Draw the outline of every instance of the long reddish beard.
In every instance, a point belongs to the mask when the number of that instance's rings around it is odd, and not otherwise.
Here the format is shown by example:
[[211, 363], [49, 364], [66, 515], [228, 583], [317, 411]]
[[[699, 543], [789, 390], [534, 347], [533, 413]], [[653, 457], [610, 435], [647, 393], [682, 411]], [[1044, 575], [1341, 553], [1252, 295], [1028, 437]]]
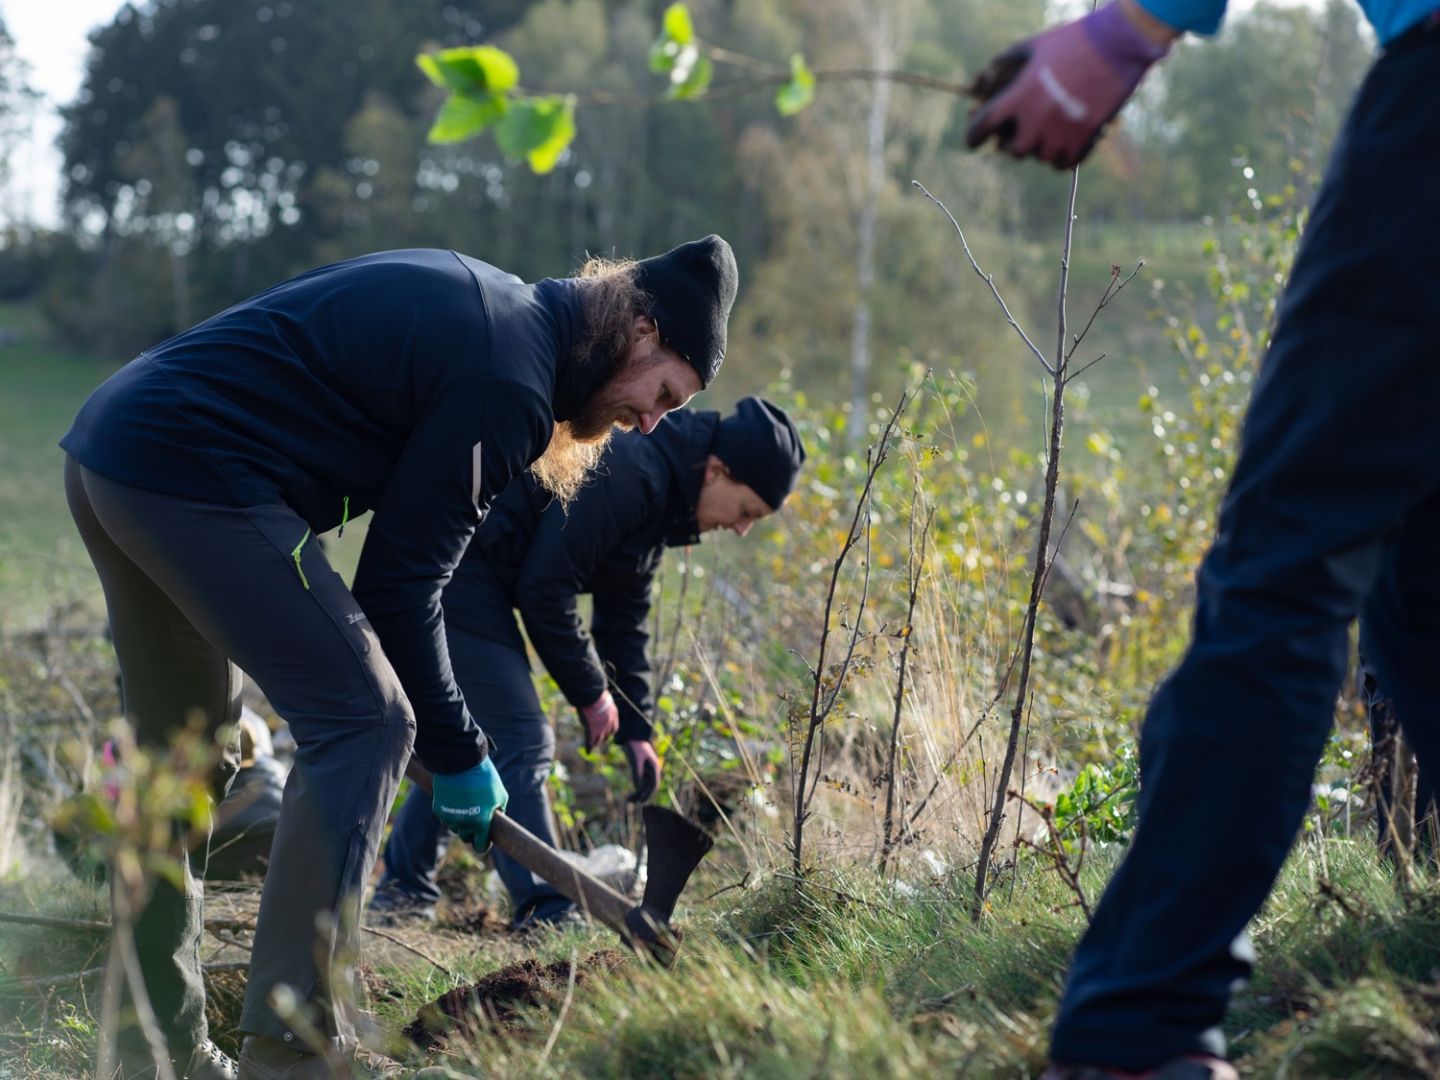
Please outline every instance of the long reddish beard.
[[530, 471], [543, 488], [567, 508], [587, 481], [600, 459], [613, 431], [608, 425], [597, 434], [587, 438], [579, 437], [569, 421], [555, 423], [551, 441], [541, 457], [530, 466]]

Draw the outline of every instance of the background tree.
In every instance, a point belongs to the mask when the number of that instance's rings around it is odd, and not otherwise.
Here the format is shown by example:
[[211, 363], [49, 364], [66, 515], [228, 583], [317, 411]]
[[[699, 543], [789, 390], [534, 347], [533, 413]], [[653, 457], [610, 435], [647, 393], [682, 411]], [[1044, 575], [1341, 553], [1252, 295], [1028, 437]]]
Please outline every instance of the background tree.
[[31, 84], [28, 66], [16, 53], [15, 41], [0, 18], [0, 299], [22, 295], [32, 289], [36, 276], [33, 230], [25, 212], [22, 193], [17, 186], [14, 165], [32, 136], [33, 119], [40, 97]]
[[[650, 70], [666, 6], [656, 0], [508, 0], [477, 15], [437, 0], [402, 5], [395, 0], [149, 0], [97, 32], [81, 97], [66, 111], [67, 237], [47, 294], [52, 323], [76, 342], [122, 355], [178, 328], [180, 300], [158, 308], [149, 298], [187, 294], [196, 319], [301, 268], [379, 248], [417, 244], [466, 249], [529, 278], [568, 273], [583, 252], [642, 256], [709, 230], [727, 234], [747, 271], [734, 321], [728, 393], [760, 389], [781, 370], [830, 397], [842, 386], [858, 432], [868, 395], [893, 396], [908, 360], [981, 373], [985, 410], [1004, 429], [1021, 416], [1022, 369], [957, 277], [964, 271], [904, 184], [915, 175], [945, 177], [939, 196], [963, 199], [977, 252], [1002, 280], [1022, 316], [1050, 302], [1035, 285], [1064, 203], [1063, 178], [962, 149], [968, 102], [953, 93], [864, 79], [826, 81], [824, 73], [886, 67], [956, 88], [1002, 44], [1046, 21], [1044, 0], [896, 0], [841, 8], [811, 0], [701, 0], [688, 6], [690, 34], [715, 56], [707, 92], [697, 100], [665, 102], [673, 75]], [[1369, 49], [1351, 12], [1337, 0], [1327, 10], [1260, 8], [1231, 20], [1200, 66], [1184, 47], [1161, 69], [1172, 76], [1125, 116], [1089, 168], [1079, 250], [1103, 262], [1147, 254], [1174, 232], [1183, 277], [1200, 285], [1199, 241], [1184, 229], [1229, 209], [1242, 154], [1269, 188], [1321, 157]], [[543, 176], [533, 173], [522, 152], [489, 136], [440, 145], [425, 139], [447, 92], [428, 85], [412, 65], [415, 54], [479, 42], [495, 44], [513, 58], [525, 94], [574, 97], [575, 137]], [[774, 92], [800, 51], [820, 75], [811, 107], [790, 118], [777, 114]], [[179, 156], [154, 154], [159, 99], [172, 99]], [[1141, 354], [1165, 347], [1161, 333], [1123, 343]], [[1110, 252], [1097, 232], [1110, 221], [1127, 229]], [[177, 223], [186, 225], [181, 261], [171, 242]]]

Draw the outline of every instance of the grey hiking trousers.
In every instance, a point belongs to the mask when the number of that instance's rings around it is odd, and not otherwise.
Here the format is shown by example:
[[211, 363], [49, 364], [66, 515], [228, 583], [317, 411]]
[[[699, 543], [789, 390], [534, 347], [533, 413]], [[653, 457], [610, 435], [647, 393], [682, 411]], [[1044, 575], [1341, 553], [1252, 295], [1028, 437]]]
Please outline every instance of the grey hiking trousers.
[[[233, 507], [158, 495], [109, 481], [67, 458], [65, 480], [70, 510], [102, 582], [121, 674], [124, 706], [140, 745], [161, 748], [198, 715], [209, 733], [238, 718], [240, 669], [254, 678], [295, 736], [298, 754], [286, 786], [260, 906], [240, 1028], [304, 1049], [299, 1032], [273, 1008], [271, 994], [280, 984], [292, 987], [306, 1021], [332, 1040], [353, 1038], [352, 975], [358, 898], [375, 860], [382, 829], [414, 742], [415, 718], [393, 670], [353, 596], [314, 542], [296, 548], [308, 525], [285, 505]], [[161, 879], [135, 930], [147, 992], [172, 1050], [197, 1044], [207, 1037], [200, 958], [205, 850], [177, 851], [185, 867], [183, 894]], [[215, 793], [222, 794], [235, 770], [233, 755], [223, 757]]]

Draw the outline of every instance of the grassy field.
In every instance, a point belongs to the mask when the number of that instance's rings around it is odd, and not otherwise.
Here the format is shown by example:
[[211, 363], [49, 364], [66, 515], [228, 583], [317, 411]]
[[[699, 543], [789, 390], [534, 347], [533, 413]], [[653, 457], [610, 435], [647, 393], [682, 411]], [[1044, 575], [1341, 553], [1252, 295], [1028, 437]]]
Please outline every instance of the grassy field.
[[[76, 354], [54, 345], [34, 308], [23, 304], [0, 305], [0, 598], [0, 630], [29, 626], [60, 606], [78, 601], [99, 615], [102, 603], [98, 582], [66, 509], [62, 480], [63, 451], [57, 445], [87, 395], [121, 364], [117, 360]], [[347, 526], [345, 538], [330, 545], [331, 558], [347, 577], [353, 571], [369, 515]]]
[[113, 361], [71, 354], [51, 345], [34, 309], [23, 305], [0, 305], [0, 332], [9, 332], [0, 349], [0, 594], [5, 600], [0, 622], [7, 626], [24, 625], [58, 603], [77, 598], [98, 605], [98, 585], [66, 510], [62, 481], [63, 453], [57, 445], [85, 396], [118, 365]]

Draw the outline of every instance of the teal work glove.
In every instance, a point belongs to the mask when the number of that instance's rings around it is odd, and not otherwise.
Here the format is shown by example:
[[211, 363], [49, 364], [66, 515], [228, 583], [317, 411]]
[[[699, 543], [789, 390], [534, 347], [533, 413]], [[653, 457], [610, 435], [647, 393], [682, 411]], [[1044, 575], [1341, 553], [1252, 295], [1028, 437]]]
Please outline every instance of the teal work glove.
[[433, 810], [438, 820], [482, 853], [488, 849], [491, 820], [496, 811], [503, 811], [508, 803], [508, 794], [491, 760], [487, 757], [478, 765], [459, 773], [433, 775], [432, 788]]

